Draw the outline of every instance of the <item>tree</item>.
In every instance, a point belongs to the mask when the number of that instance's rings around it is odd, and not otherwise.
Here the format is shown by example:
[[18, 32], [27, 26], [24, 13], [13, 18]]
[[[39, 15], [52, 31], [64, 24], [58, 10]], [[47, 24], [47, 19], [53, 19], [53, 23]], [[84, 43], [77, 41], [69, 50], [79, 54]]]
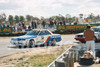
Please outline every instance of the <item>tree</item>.
[[57, 20], [56, 16], [53, 16], [48, 19], [50, 20]]
[[9, 15], [8, 20], [9, 21], [12, 26], [14, 21], [14, 20], [12, 15]]
[[20, 19], [19, 16], [16, 15], [15, 18], [15, 22], [18, 23], [19, 23]]
[[58, 16], [56, 16], [56, 20], [60, 20], [60, 17]]
[[0, 15], [0, 22], [6, 21], [6, 14], [4, 13]]
[[24, 16], [20, 16], [20, 22], [24, 22], [25, 20]]
[[95, 17], [96, 22], [100, 21], [100, 16], [98, 15], [96, 16]]
[[91, 19], [93, 23], [94, 22], [96, 21], [95, 18], [95, 17], [93, 13], [91, 13], [90, 15], [89, 13], [88, 19]]
[[30, 15], [26, 15], [26, 20], [28, 21], [32, 21], [33, 16]]
[[83, 18], [83, 14], [79, 14], [80, 18]]
[[42, 15], [41, 18], [41, 20], [44, 20], [45, 19]]
[[39, 18], [37, 17], [32, 17], [32, 20], [39, 20]]
[[78, 18], [75, 16], [73, 18], [72, 16], [72, 21], [77, 21]]
[[62, 21], [66, 19], [65, 18], [63, 15], [61, 18]]
[[66, 16], [64, 16], [68, 19], [72, 17], [71, 16], [70, 14], [66, 14]]
[[91, 19], [95, 18], [94, 17], [94, 14], [92, 13], [90, 14], [89, 14], [88, 18]]
[[59, 14], [60, 21], [61, 19], [62, 21], [66, 19], [65, 18], [63, 15]]
[[98, 15], [94, 18], [97, 19], [99, 20], [100, 19], [100, 15]]

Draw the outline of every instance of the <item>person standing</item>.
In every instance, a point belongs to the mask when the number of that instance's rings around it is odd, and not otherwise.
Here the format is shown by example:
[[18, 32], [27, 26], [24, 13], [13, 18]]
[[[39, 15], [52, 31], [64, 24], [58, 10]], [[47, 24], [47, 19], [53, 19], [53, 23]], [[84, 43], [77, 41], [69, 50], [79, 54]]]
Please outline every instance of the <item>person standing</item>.
[[84, 31], [85, 38], [86, 44], [86, 49], [88, 52], [90, 48], [93, 53], [94, 59], [95, 57], [95, 43], [94, 38], [95, 40], [94, 32], [91, 28], [91, 26], [89, 25], [87, 26], [87, 30]]
[[60, 21], [60, 25], [63, 25], [62, 22], [63, 21]]
[[71, 25], [72, 21], [70, 19], [69, 21], [69, 25]]
[[21, 24], [20, 29], [21, 32], [23, 28], [23, 27]]
[[33, 21], [31, 22], [32, 28], [33, 30], [34, 28], [34, 22]]
[[50, 26], [52, 29], [53, 25], [53, 21], [50, 21]]
[[57, 21], [56, 19], [54, 22], [54, 29], [56, 29]]
[[31, 30], [31, 26], [29, 24], [28, 28], [29, 32]]
[[22, 26], [24, 30], [25, 25], [23, 21]]
[[11, 26], [10, 25], [9, 21], [8, 23], [7, 21], [7, 27]]
[[63, 20], [63, 25], [66, 25], [65, 20]]
[[42, 24], [43, 28], [44, 30], [45, 28], [46, 22], [43, 20]]
[[34, 20], [34, 27], [37, 28], [37, 20]]

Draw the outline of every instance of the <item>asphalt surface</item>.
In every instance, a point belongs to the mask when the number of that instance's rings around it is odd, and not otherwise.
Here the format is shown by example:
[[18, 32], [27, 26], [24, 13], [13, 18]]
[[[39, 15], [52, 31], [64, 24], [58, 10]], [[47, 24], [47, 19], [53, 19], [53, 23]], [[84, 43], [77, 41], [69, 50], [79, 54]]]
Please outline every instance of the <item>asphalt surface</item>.
[[[2, 57], [12, 54], [22, 51], [24, 51], [38, 48], [38, 47], [33, 48], [19, 48], [11, 44], [10, 43], [10, 39], [12, 38], [3, 38], [1, 39], [0, 37], [0, 57]], [[62, 35], [61, 38], [62, 36], [62, 41], [58, 43], [57, 44], [57, 45], [61, 45], [74, 44], [82, 44], [74, 39], [75, 35]], [[39, 47], [40, 48], [41, 48], [43, 47]], [[98, 44], [99, 44], [99, 43], [98, 42]]]
[[12, 38], [7, 38], [3, 39], [0, 39], [0, 57], [6, 56], [20, 51], [27, 50], [29, 49], [23, 49], [25, 48], [21, 49], [17, 48], [17, 47], [10, 44], [10, 39]]
[[[32, 49], [36, 49], [38, 47], [34, 48], [19, 48], [11, 44], [10, 43], [10, 39], [12, 38], [3, 38], [1, 39], [0, 40], [0, 57], [6, 56], [11, 54], [16, 53], [20, 51], [23, 51]], [[74, 37], [74, 35], [62, 35], [62, 41], [56, 44], [59, 45], [64, 45], [71, 44], [75, 42]]]

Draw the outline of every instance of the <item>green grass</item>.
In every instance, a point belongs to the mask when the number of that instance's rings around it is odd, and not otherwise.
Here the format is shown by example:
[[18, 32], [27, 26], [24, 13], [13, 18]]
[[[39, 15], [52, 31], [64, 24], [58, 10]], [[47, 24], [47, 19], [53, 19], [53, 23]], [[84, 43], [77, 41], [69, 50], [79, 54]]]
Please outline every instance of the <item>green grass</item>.
[[22, 56], [22, 57], [17, 60], [22, 60], [27, 56]]
[[65, 51], [63, 49], [62, 51], [58, 51], [56, 54], [52, 54], [38, 55], [31, 56], [25, 61], [21, 62], [16, 65], [16, 67], [26, 67], [30, 66], [35, 67], [46, 67], [52, 62], [60, 55]]

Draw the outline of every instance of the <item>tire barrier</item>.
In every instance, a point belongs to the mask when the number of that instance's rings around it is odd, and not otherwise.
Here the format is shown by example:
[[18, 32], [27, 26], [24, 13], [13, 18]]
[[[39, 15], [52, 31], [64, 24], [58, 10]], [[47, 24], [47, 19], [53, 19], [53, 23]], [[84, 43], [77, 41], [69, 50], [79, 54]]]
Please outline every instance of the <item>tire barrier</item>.
[[[82, 58], [83, 55], [85, 50], [86, 50], [86, 46], [83, 46], [83, 44], [80, 45], [72, 46], [68, 49], [61, 55], [48, 66], [49, 67], [88, 67], [86, 66], [92, 67], [90, 66], [94, 67], [94, 66], [93, 63], [94, 65], [93, 58], [85, 59], [87, 58]], [[97, 49], [96, 52], [96, 57], [99, 57], [100, 58], [100, 49], [95, 47]], [[99, 61], [98, 63], [100, 63], [100, 59]], [[82, 64], [82, 65], [81, 66], [81, 64]]]

